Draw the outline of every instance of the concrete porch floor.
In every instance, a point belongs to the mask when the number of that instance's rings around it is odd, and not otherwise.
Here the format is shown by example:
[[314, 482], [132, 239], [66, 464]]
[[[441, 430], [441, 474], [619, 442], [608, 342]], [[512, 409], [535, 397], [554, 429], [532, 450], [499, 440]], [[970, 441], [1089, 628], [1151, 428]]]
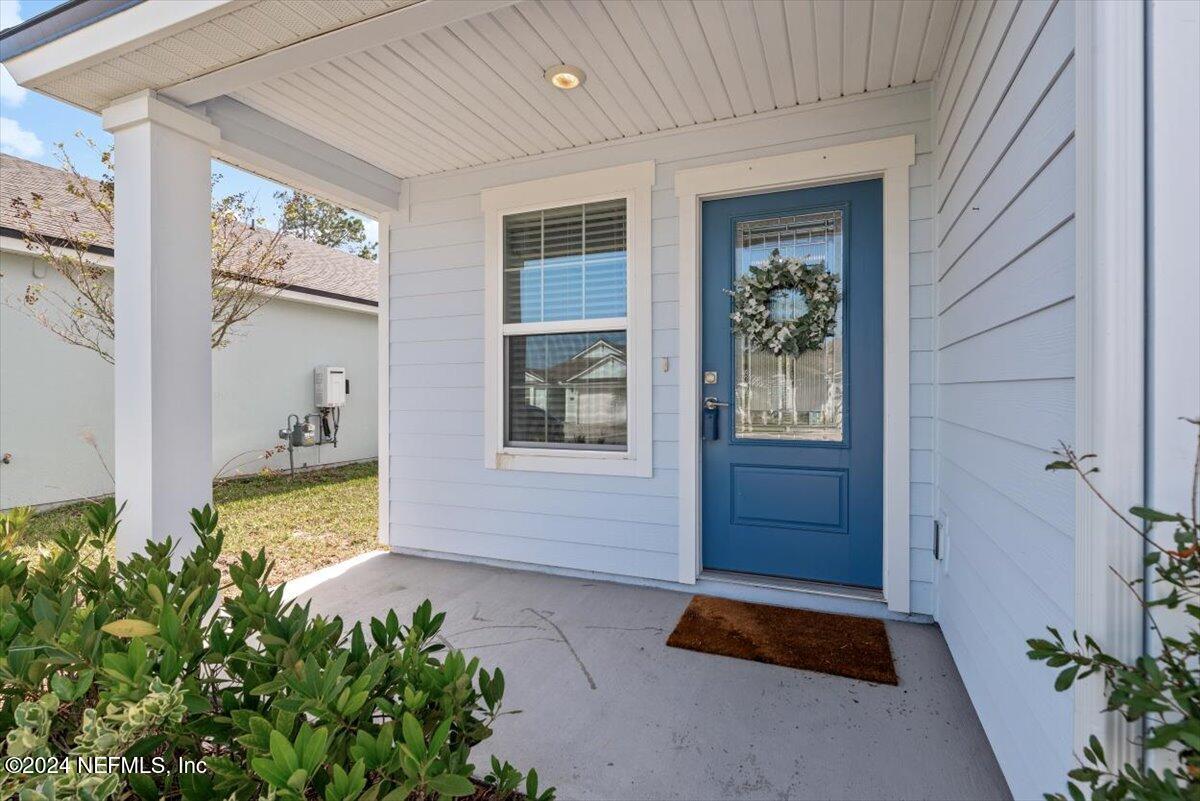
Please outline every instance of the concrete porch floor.
[[491, 751], [522, 769], [536, 767], [544, 785], [556, 785], [561, 799], [1004, 799], [1010, 795], [940, 632], [934, 624], [886, 623], [901, 684], [893, 687], [670, 648], [663, 643], [690, 599], [688, 593], [390, 554], [378, 554], [312, 577], [302, 595], [322, 614], [338, 614], [351, 623], [395, 608], [403, 621], [426, 596], [448, 616], [442, 633], [452, 646], [479, 657], [484, 667], [502, 666], [506, 679], [505, 709], [522, 711], [499, 719], [495, 736], [473, 755], [476, 766], [484, 770]]

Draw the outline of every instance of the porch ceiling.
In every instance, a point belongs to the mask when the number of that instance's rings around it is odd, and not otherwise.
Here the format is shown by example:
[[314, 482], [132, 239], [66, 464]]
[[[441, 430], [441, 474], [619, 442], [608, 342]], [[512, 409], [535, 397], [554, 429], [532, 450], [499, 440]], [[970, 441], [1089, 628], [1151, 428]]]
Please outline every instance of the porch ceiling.
[[[397, 178], [425, 175], [783, 109], [813, 102], [931, 80], [941, 63], [960, 0], [437, 0], [192, 0], [188, 5], [141, 3], [54, 42], [52, 47], [9, 47], [5, 63], [21, 84], [96, 111], [135, 91], [151, 89], [203, 113], [231, 99]], [[562, 63], [581, 66], [588, 76], [582, 87], [564, 93], [543, 79], [545, 68]]]
[[[931, 80], [940, 62], [958, 3], [927, 0], [853, 2], [790, 0], [528, 0], [287, 73], [234, 91], [233, 98], [401, 177], [422, 175], [785, 108], [821, 100]], [[581, 88], [565, 93], [542, 79], [545, 68], [560, 63], [581, 65], [588, 77]]]

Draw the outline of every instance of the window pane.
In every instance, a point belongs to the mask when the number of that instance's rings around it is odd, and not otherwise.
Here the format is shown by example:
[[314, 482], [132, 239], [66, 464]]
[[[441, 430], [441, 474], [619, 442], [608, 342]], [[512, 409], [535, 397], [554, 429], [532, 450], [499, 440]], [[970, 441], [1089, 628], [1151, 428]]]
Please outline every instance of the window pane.
[[547, 321], [577, 320], [583, 318], [582, 302], [583, 268], [576, 258], [573, 263], [564, 259], [562, 263], [547, 261], [543, 277], [543, 298], [544, 302], [542, 320]]
[[542, 272], [541, 247], [541, 211], [505, 216], [504, 237], [505, 312], [505, 320], [509, 322], [524, 319], [541, 319], [541, 294]]
[[507, 337], [506, 341], [507, 359], [507, 444], [575, 448], [625, 450], [627, 441], [626, 333], [622, 331]]
[[[735, 434], [740, 438], [834, 442], [843, 440], [843, 304], [839, 304], [835, 333], [818, 348], [797, 356], [778, 356], [754, 349], [740, 334], [734, 338], [736, 388], [735, 397]], [[765, 263], [776, 248], [783, 256], [823, 263], [832, 274], [842, 276], [842, 214], [840, 210], [739, 222], [736, 231], [736, 274], [744, 274], [752, 265]], [[775, 318], [794, 319], [807, 312], [806, 298], [799, 292], [776, 292], [770, 299], [770, 312]]]
[[625, 200], [585, 205], [586, 234], [584, 254], [585, 277], [584, 298], [584, 315], [586, 319], [626, 316], [626, 253], [627, 233]]
[[627, 224], [625, 199], [621, 199], [510, 215], [504, 218], [504, 269], [505, 323], [519, 323], [624, 317], [626, 313]]

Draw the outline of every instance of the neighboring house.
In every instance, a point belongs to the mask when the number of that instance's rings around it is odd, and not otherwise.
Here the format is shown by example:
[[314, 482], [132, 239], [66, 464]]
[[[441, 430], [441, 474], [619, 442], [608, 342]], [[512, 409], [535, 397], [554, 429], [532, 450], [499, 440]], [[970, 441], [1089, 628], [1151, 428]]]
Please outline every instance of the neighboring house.
[[523, 375], [523, 382], [513, 381], [513, 391], [524, 395], [525, 410], [533, 410], [536, 420], [510, 415], [508, 433], [509, 441], [533, 443], [586, 444], [623, 450], [627, 444], [625, 435], [627, 412], [625, 389], [627, 380], [624, 344], [614, 344], [602, 335], [596, 337], [585, 334], [566, 339], [566, 352], [550, 353], [535, 347], [509, 350], [508, 372]]
[[[1058, 694], [1044, 668], [1025, 658], [1024, 638], [1078, 626], [1127, 657], [1142, 649], [1143, 614], [1108, 568], [1140, 576], [1141, 548], [1065, 475], [1043, 470], [1060, 439], [1106, 460], [1096, 479], [1117, 504], [1184, 508], [1191, 428], [1178, 420], [1200, 408], [1197, 369], [1196, 23], [1193, 3], [907, 0], [903, 2], [490, 0], [331, 4], [319, 20], [288, 4], [249, 2], [72, 4], [0, 36], [0, 56], [18, 83], [101, 114], [118, 150], [118, 239], [132, 243], [117, 270], [116, 294], [140, 337], [171, 321], [173, 329], [116, 366], [116, 394], [152, 415], [116, 410], [128, 453], [116, 463], [118, 497], [128, 501], [124, 545], [183, 526], [184, 506], [207, 498], [208, 415], [203, 283], [209, 159], [213, 154], [381, 218], [381, 540], [393, 550], [939, 624], [1014, 795], [1025, 799], [1059, 787], [1077, 751], [1095, 731], [1115, 763], [1134, 758], [1132, 731], [1104, 714], [1094, 681]], [[843, 321], [834, 341], [796, 361], [754, 358], [730, 333], [728, 288], [766, 246], [801, 256], [816, 252], [844, 279]], [[167, 365], [196, 380], [188, 389], [150, 380]], [[180, 269], [151, 275], [155, 256], [172, 252]], [[167, 231], [191, 244], [168, 252]]]
[[[0, 507], [48, 504], [112, 493], [114, 484], [109, 472], [114, 464], [113, 367], [95, 353], [65, 343], [31, 317], [23, 306], [27, 286], [42, 285], [46, 292], [69, 292], [67, 280], [25, 247], [23, 221], [16, 217], [10, 201], [36, 193], [45, 199], [31, 221], [45, 237], [62, 236], [60, 221], [67, 215], [79, 215], [78, 231], [105, 231], [91, 206], [66, 191], [63, 171], [7, 155], [0, 155], [0, 450], [9, 460], [0, 466]], [[313, 412], [313, 368], [326, 363], [345, 367], [353, 389], [342, 412], [338, 448], [327, 445], [296, 450], [296, 464], [315, 466], [372, 458], [377, 454], [377, 265], [344, 252], [289, 237], [283, 241], [291, 254], [283, 279], [289, 285], [274, 299], [233, 330], [230, 342], [213, 355], [212, 469], [225, 475], [288, 466], [286, 452], [264, 461], [254, 457], [280, 444], [276, 432], [286, 425], [288, 414]], [[99, 264], [112, 267], [113, 243], [102, 238], [91, 248]]]

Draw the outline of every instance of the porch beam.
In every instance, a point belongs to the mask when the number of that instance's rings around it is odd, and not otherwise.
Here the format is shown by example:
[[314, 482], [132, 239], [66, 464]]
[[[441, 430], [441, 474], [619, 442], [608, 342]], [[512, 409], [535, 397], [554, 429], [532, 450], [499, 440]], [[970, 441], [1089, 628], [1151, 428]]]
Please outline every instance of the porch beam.
[[220, 96], [190, 109], [204, 116], [220, 130], [220, 140], [215, 147], [216, 157], [242, 168], [323, 198], [339, 205], [377, 216], [397, 209], [400, 201], [401, 178], [231, 98]]
[[122, 557], [141, 548], [148, 538], [159, 542], [169, 536], [183, 542], [178, 553], [186, 553], [193, 542], [187, 511], [211, 502], [212, 436], [210, 157], [220, 133], [214, 126], [156, 98], [152, 92], [140, 92], [103, 110], [103, 126], [114, 136], [115, 216], [115, 478], [117, 502], [125, 505], [116, 548]]
[[429, 30], [442, 27], [452, 22], [486, 13], [513, 4], [517, 0], [420, 0], [411, 5], [269, 52], [199, 77], [193, 78], [162, 90], [163, 95], [188, 106], [234, 92], [241, 88], [350, 53], [357, 52]]

